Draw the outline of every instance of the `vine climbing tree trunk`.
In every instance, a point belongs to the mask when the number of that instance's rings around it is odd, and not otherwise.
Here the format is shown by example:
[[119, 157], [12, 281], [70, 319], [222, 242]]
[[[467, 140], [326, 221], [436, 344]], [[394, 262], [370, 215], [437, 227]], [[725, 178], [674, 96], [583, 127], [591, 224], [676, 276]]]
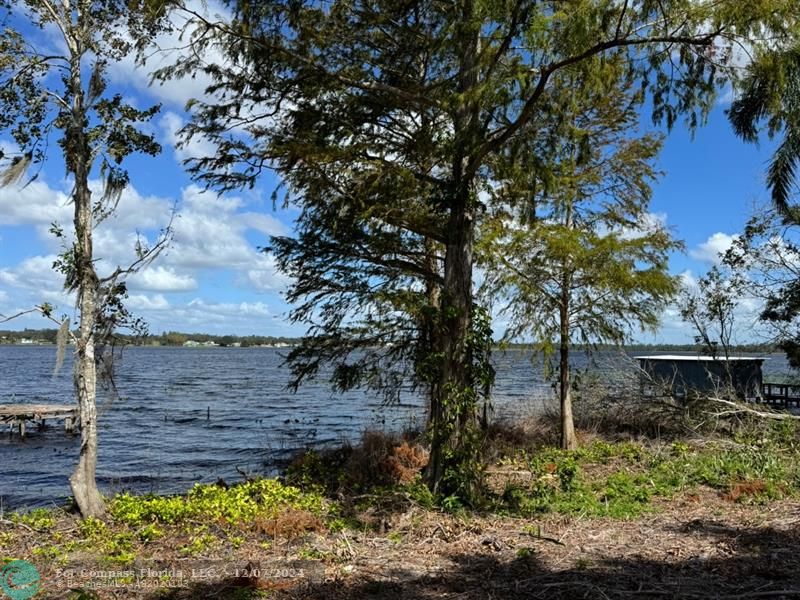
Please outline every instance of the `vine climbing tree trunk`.
[[430, 460], [427, 474], [430, 488], [435, 493], [448, 493], [452, 492], [443, 480], [452, 459], [460, 455], [468, 443], [468, 430], [472, 424], [477, 422], [476, 403], [470, 396], [471, 384], [469, 373], [472, 357], [467, 343], [470, 330], [472, 306], [472, 274], [474, 226], [467, 198], [462, 198], [461, 205], [452, 211], [445, 257], [444, 287], [442, 296], [440, 329], [436, 340], [441, 361], [440, 377], [432, 389], [430, 423], [432, 439]]
[[442, 292], [440, 330], [438, 338], [441, 361], [440, 375], [431, 407], [431, 452], [427, 475], [429, 487], [434, 492], [469, 499], [476, 493], [478, 458], [474, 437], [477, 427], [477, 395], [471, 375], [473, 357], [469, 342], [473, 304], [472, 278], [475, 229], [473, 192], [475, 174], [471, 168], [479, 136], [480, 110], [473, 93], [479, 84], [480, 24], [476, 18], [476, 7], [471, 0], [462, 4], [462, 16], [456, 35], [460, 40], [459, 65], [459, 90], [462, 99], [454, 112], [454, 146], [444, 264], [444, 283]]

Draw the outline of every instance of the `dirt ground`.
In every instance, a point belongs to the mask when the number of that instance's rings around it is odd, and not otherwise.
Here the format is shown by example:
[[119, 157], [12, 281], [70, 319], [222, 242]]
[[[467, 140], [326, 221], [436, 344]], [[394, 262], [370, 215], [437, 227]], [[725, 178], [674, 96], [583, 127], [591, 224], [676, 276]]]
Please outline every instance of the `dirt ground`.
[[[800, 598], [800, 504], [794, 499], [753, 506], [734, 503], [711, 490], [704, 490], [657, 503], [655, 512], [629, 521], [547, 515], [533, 520], [493, 516], [461, 517], [415, 509], [381, 518], [377, 532], [314, 533], [291, 540], [249, 539], [237, 549], [229, 547], [190, 558], [180, 557], [170, 541], [153, 546], [148, 556], [139, 555], [131, 567], [114, 567], [97, 563], [77, 552], [65, 564], [32, 559], [41, 572], [42, 590], [35, 598], [66, 598], [70, 588], [96, 589], [94, 596], [85, 594], [74, 598], [250, 599], [264, 597], [318, 599], [389, 599], [632, 598]], [[15, 530], [20, 556], [30, 556], [39, 543], [35, 532]], [[57, 524], [67, 536], [72, 525], [66, 522]], [[16, 526], [3, 524], [2, 531]]]

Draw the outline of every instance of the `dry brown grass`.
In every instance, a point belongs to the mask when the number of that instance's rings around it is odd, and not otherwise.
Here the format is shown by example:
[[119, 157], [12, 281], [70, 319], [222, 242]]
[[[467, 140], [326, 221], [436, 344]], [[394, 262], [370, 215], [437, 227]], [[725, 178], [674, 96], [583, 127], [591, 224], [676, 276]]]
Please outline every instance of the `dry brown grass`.
[[750, 497], [754, 497], [765, 494], [768, 489], [767, 483], [762, 480], [754, 480], [752, 481], [745, 481], [732, 484], [728, 492], [720, 495], [725, 499], [732, 502], [737, 502], [744, 498]]
[[492, 464], [504, 457], [512, 455], [519, 451], [531, 451], [544, 446], [550, 446], [558, 442], [558, 433], [557, 424], [548, 419], [538, 416], [511, 423], [500, 421], [490, 424], [486, 432], [483, 449], [483, 455], [487, 464]]
[[324, 524], [319, 517], [308, 511], [293, 509], [287, 509], [272, 517], [260, 516], [256, 517], [253, 523], [253, 529], [258, 532], [276, 538], [294, 539], [311, 532], [322, 532], [325, 528]]

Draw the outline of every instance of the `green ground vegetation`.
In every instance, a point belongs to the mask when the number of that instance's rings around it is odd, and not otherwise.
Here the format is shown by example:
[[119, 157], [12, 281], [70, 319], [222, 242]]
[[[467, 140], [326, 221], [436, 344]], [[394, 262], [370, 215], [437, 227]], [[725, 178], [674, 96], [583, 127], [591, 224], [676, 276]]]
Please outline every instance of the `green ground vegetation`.
[[550, 512], [593, 517], [631, 518], [658, 508], [658, 499], [669, 500], [679, 493], [692, 493], [704, 485], [737, 502], [762, 502], [797, 495], [800, 490], [800, 470], [797, 437], [794, 426], [781, 424], [769, 428], [762, 438], [686, 442], [679, 441], [656, 445], [633, 442], [616, 442], [598, 441], [574, 451], [551, 449], [533, 454], [523, 451], [500, 461], [503, 466], [530, 473], [529, 479], [508, 482], [493, 506], [497, 511], [527, 516]]
[[[731, 435], [667, 441], [588, 439], [574, 452], [549, 446], [505, 446], [487, 472], [487, 487], [482, 505], [468, 510], [452, 498], [434, 497], [414, 470], [422, 462], [407, 439], [389, 438], [379, 445], [374, 434], [366, 456], [362, 446], [326, 453], [308, 452], [297, 460], [284, 479], [259, 479], [232, 485], [222, 483], [197, 485], [183, 495], [168, 496], [121, 494], [109, 499], [106, 518], [81, 520], [67, 509], [41, 509], [6, 515], [8, 524], [0, 527], [0, 565], [23, 555], [31, 560], [64, 565], [81, 555], [102, 566], [133, 565], [138, 557], [153, 557], [167, 550], [177, 557], [220, 557], [242, 548], [263, 549], [295, 539], [301, 558], [336, 562], [337, 555], [319, 551], [304, 541], [313, 533], [324, 536], [345, 535], [351, 530], [382, 532], [380, 512], [415, 510], [419, 513], [448, 512], [461, 514], [466, 520], [475, 513], [530, 519], [529, 533], [535, 537], [537, 518], [549, 512], [579, 518], [633, 519], [645, 513], [661, 510], [677, 497], [700, 493], [715, 493], [732, 503], [764, 504], [773, 500], [800, 496], [800, 439], [795, 421], [775, 421]], [[384, 531], [391, 543], [404, 543], [401, 531]], [[398, 467], [397, 457], [412, 457], [407, 471]], [[33, 547], [20, 542], [33, 536]], [[404, 481], [391, 481], [398, 472]]]

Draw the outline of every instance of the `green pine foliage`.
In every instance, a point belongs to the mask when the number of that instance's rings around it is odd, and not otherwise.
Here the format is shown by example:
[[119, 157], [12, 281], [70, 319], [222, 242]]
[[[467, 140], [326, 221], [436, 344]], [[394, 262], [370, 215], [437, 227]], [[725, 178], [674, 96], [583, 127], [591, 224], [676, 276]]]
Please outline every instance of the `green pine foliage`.
[[562, 446], [567, 449], [576, 445], [571, 405], [569, 355], [573, 342], [591, 349], [596, 344], [622, 344], [630, 333], [639, 329], [654, 330], [663, 309], [677, 291], [677, 280], [668, 273], [668, 254], [682, 246], [674, 241], [663, 223], [648, 212], [652, 183], [658, 175], [654, 163], [662, 143], [658, 135], [631, 136], [639, 125], [638, 100], [641, 93], [626, 76], [623, 56], [599, 61], [591, 77], [568, 69], [554, 78], [553, 91], [545, 100], [547, 108], [534, 123], [530, 138], [521, 137], [507, 153], [497, 158], [498, 181], [493, 191], [495, 209], [481, 222], [478, 246], [479, 261], [486, 270], [482, 291], [488, 302], [494, 302], [508, 322], [506, 341], [530, 340], [550, 358], [558, 350], [559, 358], [557, 371], [562, 414]]
[[598, 82], [569, 75], [555, 88], [552, 117], [539, 125], [548, 128], [550, 143], [541, 147], [534, 138], [526, 148], [523, 140], [502, 168], [505, 175], [495, 192], [498, 209], [483, 222], [479, 246], [481, 260], [487, 271], [483, 292], [500, 304], [509, 320], [508, 339], [529, 336], [546, 350], [555, 350], [561, 325], [559, 309], [566, 304], [570, 340], [583, 344], [621, 344], [632, 330], [656, 328], [662, 309], [677, 291], [677, 282], [668, 272], [669, 253], [682, 247], [649, 209], [651, 186], [659, 174], [654, 166], [662, 141], [657, 135], [631, 136], [638, 127], [637, 91], [625, 79], [620, 60], [597, 67], [604, 76]]

